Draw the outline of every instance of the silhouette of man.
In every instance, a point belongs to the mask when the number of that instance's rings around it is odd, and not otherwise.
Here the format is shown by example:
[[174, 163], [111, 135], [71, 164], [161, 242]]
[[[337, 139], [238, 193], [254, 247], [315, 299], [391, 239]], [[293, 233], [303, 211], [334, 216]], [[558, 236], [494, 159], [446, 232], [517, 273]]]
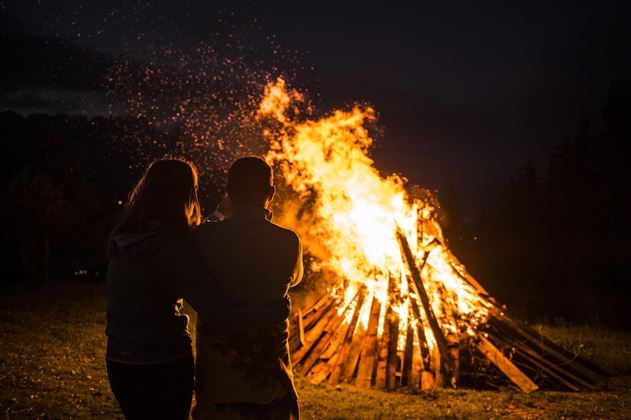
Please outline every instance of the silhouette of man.
[[[229, 170], [227, 192], [230, 203], [230, 216], [222, 221], [205, 223], [198, 230], [198, 246], [203, 257], [214, 275], [220, 288], [230, 302], [236, 304], [264, 304], [278, 302], [286, 296], [289, 288], [300, 282], [303, 272], [301, 243], [297, 234], [271, 222], [271, 212], [266, 208], [274, 195], [272, 169], [265, 161], [257, 157], [246, 157], [236, 160]], [[202, 322], [198, 323], [197, 340], [196, 405], [193, 416], [197, 419], [233, 418], [280, 419], [299, 418], [298, 406], [287, 345], [287, 321], [281, 324], [255, 330], [239, 335], [218, 333]]]

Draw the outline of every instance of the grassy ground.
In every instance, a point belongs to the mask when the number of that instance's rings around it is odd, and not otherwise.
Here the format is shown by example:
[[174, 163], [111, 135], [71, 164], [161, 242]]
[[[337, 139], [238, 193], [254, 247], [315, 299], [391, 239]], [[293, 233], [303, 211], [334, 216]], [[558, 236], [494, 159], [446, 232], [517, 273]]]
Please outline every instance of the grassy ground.
[[[105, 302], [102, 286], [63, 284], [46, 290], [32, 291], [2, 289], [0, 294], [0, 413], [7, 418], [120, 418], [121, 414], [108, 386], [104, 362], [104, 314]], [[631, 418], [631, 333], [611, 330], [595, 326], [539, 325], [540, 330], [556, 341], [597, 363], [615, 375], [611, 380], [611, 391], [586, 393], [538, 392], [528, 395], [509, 389], [499, 391], [445, 390], [433, 393], [360, 391], [350, 386], [314, 386], [298, 379], [298, 385], [304, 417], [308, 419], [335, 418], [387, 419], [406, 418]]]

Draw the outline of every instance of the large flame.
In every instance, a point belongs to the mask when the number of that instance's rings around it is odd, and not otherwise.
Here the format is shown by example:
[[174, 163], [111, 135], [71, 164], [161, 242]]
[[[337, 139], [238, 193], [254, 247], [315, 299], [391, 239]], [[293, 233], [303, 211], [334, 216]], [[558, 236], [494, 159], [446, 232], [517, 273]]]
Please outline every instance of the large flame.
[[[396, 233], [398, 229], [405, 234], [421, 272], [432, 308], [445, 335], [456, 339], [462, 334], [474, 334], [476, 326], [488, 316], [488, 301], [466, 281], [462, 267], [445, 247], [440, 228], [432, 217], [433, 207], [419, 197], [414, 197], [406, 191], [404, 179], [397, 175], [385, 177], [380, 174], [369, 154], [373, 141], [365, 125], [375, 119], [373, 108], [356, 106], [349, 111], [336, 110], [328, 116], [317, 120], [300, 119], [295, 104], [302, 99], [300, 94], [287, 88], [283, 79], [267, 85], [259, 110], [259, 117], [273, 120], [275, 128], [264, 131], [271, 147], [265, 159], [280, 169], [282, 177], [302, 200], [309, 203], [308, 219], [297, 223], [295, 217], [282, 220], [301, 234], [306, 247], [325, 255], [319, 263], [322, 267], [333, 271], [345, 280], [345, 301], [340, 310], [348, 306], [362, 284], [370, 297], [363, 302], [370, 302], [373, 296], [399, 314], [401, 335], [398, 342], [403, 343], [408, 321], [414, 319], [409, 313], [409, 299], [419, 299], [408, 287], [409, 270], [404, 261]], [[360, 316], [365, 328], [370, 314], [369, 303], [365, 303]], [[430, 347], [435, 342], [424, 315], [423, 322]], [[388, 285], [394, 279], [396, 296]], [[382, 310], [379, 329], [383, 327], [383, 318], [386, 311]]]

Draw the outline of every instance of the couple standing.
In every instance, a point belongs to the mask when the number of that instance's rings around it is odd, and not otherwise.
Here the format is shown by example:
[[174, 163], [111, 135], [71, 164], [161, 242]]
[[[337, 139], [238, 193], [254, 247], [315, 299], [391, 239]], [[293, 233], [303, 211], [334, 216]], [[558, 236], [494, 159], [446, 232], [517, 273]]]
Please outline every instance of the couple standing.
[[[302, 252], [299, 238], [294, 232], [273, 224], [267, 206], [274, 194], [272, 168], [258, 157], [246, 157], [236, 161], [230, 168], [226, 190], [230, 209], [218, 214], [219, 221], [201, 223], [201, 213], [197, 193], [197, 174], [193, 166], [180, 159], [164, 159], [151, 164], [130, 195], [129, 201], [112, 234], [108, 248], [109, 258], [107, 278], [107, 369], [111, 388], [127, 419], [187, 419], [189, 414], [193, 390], [197, 393], [193, 419], [286, 419], [299, 417], [297, 396], [294, 388], [287, 342], [289, 303], [287, 291], [302, 279]], [[197, 343], [197, 362], [193, 359], [187, 316], [180, 313], [182, 298], [198, 312]]]

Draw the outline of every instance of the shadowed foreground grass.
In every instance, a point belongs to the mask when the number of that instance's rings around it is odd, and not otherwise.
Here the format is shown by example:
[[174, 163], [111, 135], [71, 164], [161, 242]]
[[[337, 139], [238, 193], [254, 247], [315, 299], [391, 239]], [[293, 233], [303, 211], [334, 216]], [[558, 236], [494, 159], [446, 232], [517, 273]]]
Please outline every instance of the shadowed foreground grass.
[[[109, 387], [106, 376], [104, 358], [105, 299], [102, 285], [62, 284], [45, 290], [30, 291], [1, 289], [0, 296], [0, 413], [6, 418], [122, 418]], [[554, 340], [594, 361], [613, 374], [610, 391], [578, 393], [544, 391], [526, 395], [515, 390], [485, 391], [462, 389], [427, 393], [405, 392], [360, 391], [350, 386], [332, 387], [324, 385], [315, 386], [298, 379], [303, 416], [308, 419], [335, 418], [387, 419], [409, 418], [629, 418], [631, 394], [631, 333], [611, 330], [595, 326], [553, 326], [541, 325], [537, 327]]]

